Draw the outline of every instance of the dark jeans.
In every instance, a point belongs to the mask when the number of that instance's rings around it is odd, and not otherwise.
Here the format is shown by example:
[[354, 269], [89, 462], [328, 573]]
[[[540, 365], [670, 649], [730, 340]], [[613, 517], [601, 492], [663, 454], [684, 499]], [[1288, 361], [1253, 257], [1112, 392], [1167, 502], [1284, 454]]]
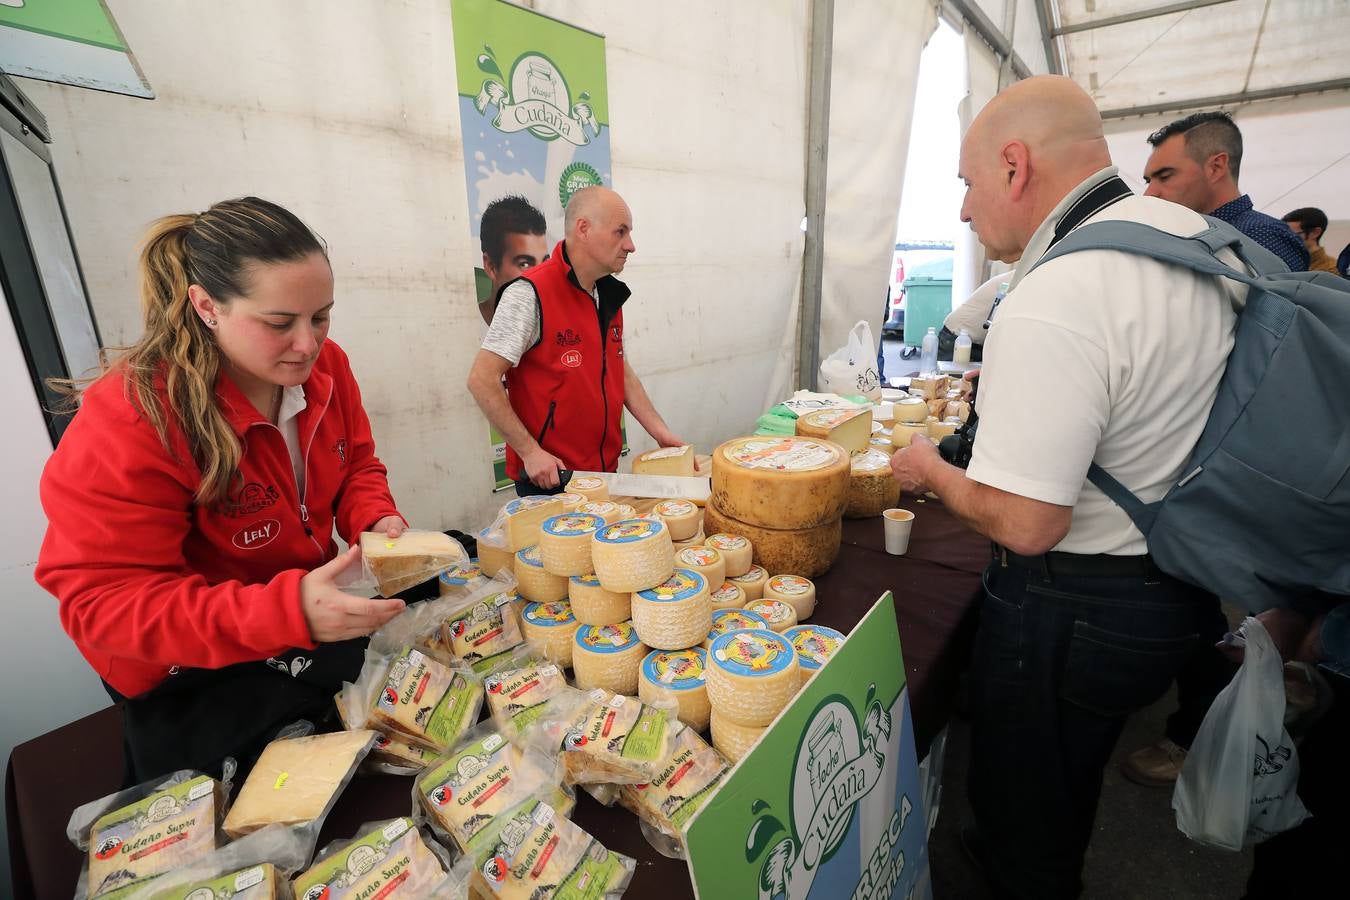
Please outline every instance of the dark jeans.
[[1198, 645], [1177, 677], [1178, 708], [1166, 721], [1165, 736], [1183, 748], [1189, 749], [1208, 710], [1219, 693], [1230, 683], [1239, 665], [1231, 661], [1218, 651], [1214, 646], [1229, 629], [1227, 620], [1216, 597], [1210, 612], [1206, 616]]
[[996, 560], [985, 572], [986, 595], [975, 648], [971, 686], [972, 740], [969, 792], [987, 868], [997, 895], [1047, 900], [1081, 893], [1081, 868], [1092, 831], [1104, 768], [1129, 714], [1160, 699], [1193, 650], [1213, 603], [1212, 596], [1167, 577], [1068, 577], [1003, 565]]

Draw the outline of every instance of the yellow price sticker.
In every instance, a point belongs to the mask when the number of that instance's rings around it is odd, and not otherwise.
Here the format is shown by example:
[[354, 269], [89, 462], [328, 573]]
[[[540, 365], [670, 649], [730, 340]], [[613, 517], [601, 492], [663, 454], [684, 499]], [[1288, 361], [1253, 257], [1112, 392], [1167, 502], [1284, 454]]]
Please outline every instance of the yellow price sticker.
[[274, 790], [280, 790], [289, 778], [289, 772], [281, 772], [276, 780], [274, 784]]

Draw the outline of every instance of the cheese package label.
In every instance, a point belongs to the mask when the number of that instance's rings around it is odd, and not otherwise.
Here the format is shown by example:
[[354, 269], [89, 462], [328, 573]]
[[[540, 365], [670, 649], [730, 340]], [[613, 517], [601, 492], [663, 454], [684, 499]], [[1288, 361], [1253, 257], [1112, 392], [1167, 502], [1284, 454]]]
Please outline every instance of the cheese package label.
[[845, 637], [841, 632], [829, 627], [813, 625], [798, 625], [787, 630], [783, 634], [792, 644], [798, 656], [798, 660], [803, 669], [812, 670], [819, 669], [833, 654], [843, 642]]
[[685, 728], [675, 742], [674, 752], [663, 764], [658, 775], [647, 783], [623, 786], [621, 795], [632, 810], [667, 832], [678, 833], [716, 789], [729, 769], [728, 763], [691, 728]]
[[650, 706], [633, 697], [613, 694], [597, 689], [588, 696], [589, 705], [563, 736], [562, 747], [564, 752], [592, 758], [603, 766], [612, 766], [637, 773], [648, 771], [665, 757], [670, 743], [670, 713], [665, 709]]
[[486, 701], [495, 720], [505, 719], [517, 731], [522, 730], [537, 719], [544, 710], [546, 703], [566, 688], [566, 680], [558, 665], [541, 664], [489, 674], [485, 680]]
[[489, 671], [498, 661], [525, 641], [512, 603], [516, 598], [514, 592], [504, 592], [488, 597], [443, 623], [442, 641], [451, 654], [469, 663], [475, 673]]
[[417, 780], [418, 796], [423, 807], [455, 841], [462, 850], [470, 853], [474, 841], [496, 817], [505, 813], [546, 787], [556, 773], [532, 764], [523, 753], [499, 734], [491, 733], [442, 757]]
[[435, 895], [434, 891], [445, 883], [446, 874], [439, 859], [429, 850], [411, 819], [402, 818], [375, 829], [315, 865], [294, 880], [295, 900], [371, 900], [375, 898], [421, 898]]
[[285, 879], [271, 863], [261, 863], [218, 877], [170, 889], [154, 894], [154, 900], [278, 900]]
[[794, 652], [785, 639], [774, 632], [761, 630], [749, 630], [728, 633], [714, 643], [711, 653], [728, 671], [736, 675], [754, 677], [768, 676], [787, 670], [795, 660]]
[[538, 801], [519, 807], [500, 831], [491, 853], [480, 867], [480, 873], [495, 896], [504, 900], [597, 900], [620, 893], [631, 876], [632, 862], [609, 851], [587, 833], [568, 819], [556, 814], [548, 804]]
[[713, 640], [722, 635], [731, 631], [747, 629], [765, 629], [769, 627], [765, 619], [757, 613], [747, 609], [737, 608], [726, 608], [713, 611], [713, 624], [704, 646], [710, 646]]
[[376, 724], [390, 728], [408, 736], [416, 742], [425, 743], [440, 749], [447, 747], [472, 724], [478, 710], [478, 686], [463, 675], [418, 651], [407, 650], [392, 662], [385, 684], [376, 696], [372, 718]]
[[216, 782], [207, 775], [156, 792], [132, 805], [107, 813], [94, 822], [90, 832], [88, 884], [90, 897], [105, 895], [183, 865], [214, 850], [216, 845], [217, 801]]
[[704, 676], [706, 664], [706, 651], [701, 648], [669, 651], [654, 651], [645, 657], [642, 666], [643, 676], [653, 683], [675, 691], [695, 689], [704, 685]]
[[485, 578], [478, 560], [472, 559], [466, 562], [454, 565], [441, 574], [439, 580], [442, 587], [461, 587], [483, 583]]
[[584, 626], [578, 629], [575, 640], [579, 647], [593, 653], [609, 654], [625, 652], [638, 645], [639, 639], [630, 620], [618, 623], [600, 626]]

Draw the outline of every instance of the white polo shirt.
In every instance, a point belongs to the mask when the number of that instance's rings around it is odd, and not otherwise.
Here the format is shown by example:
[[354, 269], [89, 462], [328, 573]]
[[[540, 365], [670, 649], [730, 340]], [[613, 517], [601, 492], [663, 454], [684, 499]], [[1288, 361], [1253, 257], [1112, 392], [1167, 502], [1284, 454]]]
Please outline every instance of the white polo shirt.
[[[979, 425], [968, 476], [978, 482], [1044, 502], [1073, 507], [1071, 529], [1054, 550], [1085, 554], [1143, 555], [1146, 543], [1123, 510], [1086, 480], [1087, 468], [1094, 461], [1147, 503], [1161, 498], [1180, 475], [1183, 464], [1203, 430], [1233, 343], [1237, 313], [1246, 297], [1246, 286], [1118, 251], [1085, 251], [1062, 257], [1026, 274], [1048, 248], [1056, 225], [1076, 200], [1117, 172], [1112, 166], [1093, 175], [1067, 196], [1034, 233], [1010, 280], [1011, 290], [996, 310], [986, 342], [977, 405]], [[1175, 234], [1192, 235], [1208, 227], [1199, 215], [1177, 204], [1149, 197], [1127, 197], [1088, 218], [1085, 223], [1119, 219], [1146, 223]], [[1235, 257], [1225, 251], [1224, 262], [1241, 269]]]

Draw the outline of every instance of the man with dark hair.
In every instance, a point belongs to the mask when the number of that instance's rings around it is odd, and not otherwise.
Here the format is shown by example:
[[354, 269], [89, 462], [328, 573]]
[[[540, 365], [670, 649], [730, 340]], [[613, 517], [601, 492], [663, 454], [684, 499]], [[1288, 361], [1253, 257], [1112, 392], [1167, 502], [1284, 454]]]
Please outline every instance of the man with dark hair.
[[1310, 255], [1308, 271], [1324, 271], [1339, 275], [1336, 263], [1321, 245], [1320, 241], [1326, 230], [1328, 223], [1328, 218], [1322, 210], [1310, 207], [1293, 210], [1285, 215], [1282, 220], [1303, 242]]
[[1238, 189], [1238, 181], [1243, 149], [1241, 132], [1228, 113], [1203, 111], [1175, 121], [1150, 135], [1147, 140], [1154, 148], [1146, 164], [1144, 178], [1148, 185], [1145, 194], [1174, 202], [1193, 210], [1225, 221], [1284, 261], [1290, 271], [1305, 271], [1308, 266], [1308, 252], [1287, 227], [1272, 217], [1254, 210], [1252, 200]]
[[524, 272], [548, 258], [548, 246], [546, 238], [546, 222], [543, 214], [522, 196], [508, 195], [492, 201], [483, 212], [480, 229], [483, 268], [491, 283], [491, 289], [487, 297], [479, 303], [480, 313], [487, 324], [491, 324], [501, 289]]

